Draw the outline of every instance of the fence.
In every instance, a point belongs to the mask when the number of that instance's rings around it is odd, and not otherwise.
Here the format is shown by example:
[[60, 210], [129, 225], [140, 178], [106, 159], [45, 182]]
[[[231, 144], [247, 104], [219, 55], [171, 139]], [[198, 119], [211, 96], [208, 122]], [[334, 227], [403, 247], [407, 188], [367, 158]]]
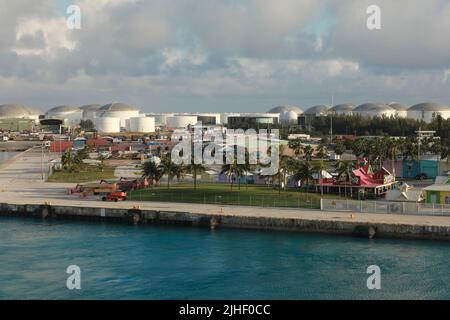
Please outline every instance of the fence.
[[302, 193], [302, 196], [294, 195], [261, 195], [249, 194], [245, 192], [226, 193], [202, 192], [182, 192], [178, 190], [168, 191], [155, 188], [154, 192], [148, 189], [143, 190], [136, 190], [129, 193], [127, 197], [128, 200], [141, 201], [177, 202], [186, 203], [212, 204], [223, 205], [243, 206], [266, 207], [310, 208], [313, 209], [320, 209], [320, 200], [316, 198], [306, 198]]
[[395, 214], [423, 215], [440, 216], [450, 216], [450, 205], [440, 204], [434, 204], [410, 202], [379, 201], [338, 200], [329, 199], [321, 199], [320, 207], [322, 211], [346, 211], [353, 212], [372, 213]]

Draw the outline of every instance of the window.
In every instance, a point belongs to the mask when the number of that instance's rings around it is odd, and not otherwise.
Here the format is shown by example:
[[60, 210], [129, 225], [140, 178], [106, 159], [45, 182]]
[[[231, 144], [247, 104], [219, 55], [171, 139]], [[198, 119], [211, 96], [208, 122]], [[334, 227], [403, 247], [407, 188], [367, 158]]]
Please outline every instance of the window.
[[445, 196], [444, 204], [445, 203], [446, 204], [450, 204], [450, 196]]

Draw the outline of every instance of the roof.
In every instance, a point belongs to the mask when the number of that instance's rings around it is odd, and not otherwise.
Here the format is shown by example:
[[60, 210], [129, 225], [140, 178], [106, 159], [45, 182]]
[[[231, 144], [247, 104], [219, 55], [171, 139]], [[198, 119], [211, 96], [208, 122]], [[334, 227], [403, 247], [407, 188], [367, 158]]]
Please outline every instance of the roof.
[[84, 111], [92, 111], [99, 110], [102, 106], [99, 104], [87, 104], [89, 105], [84, 105], [79, 108], [83, 110]]
[[22, 117], [34, 115], [39, 115], [40, 111], [33, 109], [33, 108], [18, 104], [3, 104], [5, 105], [0, 105], [0, 117]]
[[390, 103], [389, 106], [394, 109], [398, 111], [406, 111], [409, 107], [406, 105], [398, 103]]
[[334, 106], [329, 110], [332, 111], [353, 111], [351, 110], [355, 109], [355, 105], [349, 103], [345, 103], [343, 104], [339, 104]]
[[292, 106], [286, 105], [284, 106], [278, 106], [273, 108], [268, 111], [268, 113], [280, 113], [288, 111], [293, 111], [299, 113], [297, 114], [301, 114], [303, 111], [300, 107], [296, 106]]
[[114, 103], [107, 104], [101, 107], [99, 110], [104, 111], [139, 111], [139, 108], [123, 103], [117, 102], [112, 102]]
[[80, 111], [80, 108], [76, 106], [68, 105], [59, 105], [61, 106], [56, 106], [47, 111], [50, 112], [75, 112]]
[[447, 106], [442, 105], [437, 103], [428, 102], [426, 103], [422, 103], [411, 106], [408, 110], [409, 111], [450, 111], [450, 108]]
[[445, 191], [450, 192], [450, 184], [434, 184], [427, 187], [423, 188], [423, 190], [430, 191]]
[[329, 106], [325, 105], [316, 105], [309, 108], [305, 111], [304, 110], [304, 114], [325, 114], [330, 108]]
[[360, 105], [353, 110], [355, 111], [379, 111], [394, 110], [394, 109], [387, 105], [382, 103], [368, 103]]
[[389, 201], [404, 201], [419, 202], [423, 200], [423, 194], [422, 190], [408, 190], [404, 191], [393, 189], [394, 190], [389, 190], [386, 195], [385, 199]]

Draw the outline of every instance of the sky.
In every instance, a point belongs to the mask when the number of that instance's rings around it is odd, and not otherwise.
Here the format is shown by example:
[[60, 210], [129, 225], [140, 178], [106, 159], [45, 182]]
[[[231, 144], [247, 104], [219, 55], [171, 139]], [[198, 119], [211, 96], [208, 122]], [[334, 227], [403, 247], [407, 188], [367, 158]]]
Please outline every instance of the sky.
[[[279, 105], [297, 105], [304, 109], [316, 104], [331, 104], [332, 98], [334, 103], [399, 102], [409, 105], [429, 101], [450, 105], [450, 2], [446, 0], [321, 0], [42, 0], [0, 0], [0, 103], [19, 103], [45, 110], [60, 104], [78, 105], [118, 101], [137, 106], [148, 112], [262, 112]], [[374, 3], [381, 8], [381, 30], [369, 30], [366, 25], [367, 17], [366, 8]], [[73, 31], [66, 26], [67, 8], [72, 3], [81, 8], [81, 28]]]

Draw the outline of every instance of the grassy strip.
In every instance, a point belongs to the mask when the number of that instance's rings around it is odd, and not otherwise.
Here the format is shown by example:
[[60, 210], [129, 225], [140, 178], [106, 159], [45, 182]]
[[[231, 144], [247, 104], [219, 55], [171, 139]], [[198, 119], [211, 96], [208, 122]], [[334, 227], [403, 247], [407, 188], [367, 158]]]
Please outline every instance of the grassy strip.
[[78, 172], [56, 171], [49, 177], [48, 182], [54, 182], [79, 183], [84, 182], [97, 181], [103, 179], [111, 179], [115, 177], [114, 175], [115, 167], [105, 167], [103, 172], [97, 168], [93, 167], [87, 167], [82, 170]]
[[[153, 201], [174, 202], [197, 203], [228, 205], [244, 205], [253, 206], [276, 207], [320, 208], [320, 194], [311, 193], [307, 194], [294, 189], [283, 191], [279, 194], [278, 190], [261, 186], [249, 186], [241, 185], [240, 191], [236, 185], [231, 190], [229, 185], [223, 184], [199, 184], [195, 190], [191, 184], [179, 184], [171, 186], [169, 189], [162, 185], [152, 189], [136, 190], [128, 193], [127, 199], [138, 201]], [[324, 196], [328, 198], [338, 198], [338, 196], [328, 195]]]

